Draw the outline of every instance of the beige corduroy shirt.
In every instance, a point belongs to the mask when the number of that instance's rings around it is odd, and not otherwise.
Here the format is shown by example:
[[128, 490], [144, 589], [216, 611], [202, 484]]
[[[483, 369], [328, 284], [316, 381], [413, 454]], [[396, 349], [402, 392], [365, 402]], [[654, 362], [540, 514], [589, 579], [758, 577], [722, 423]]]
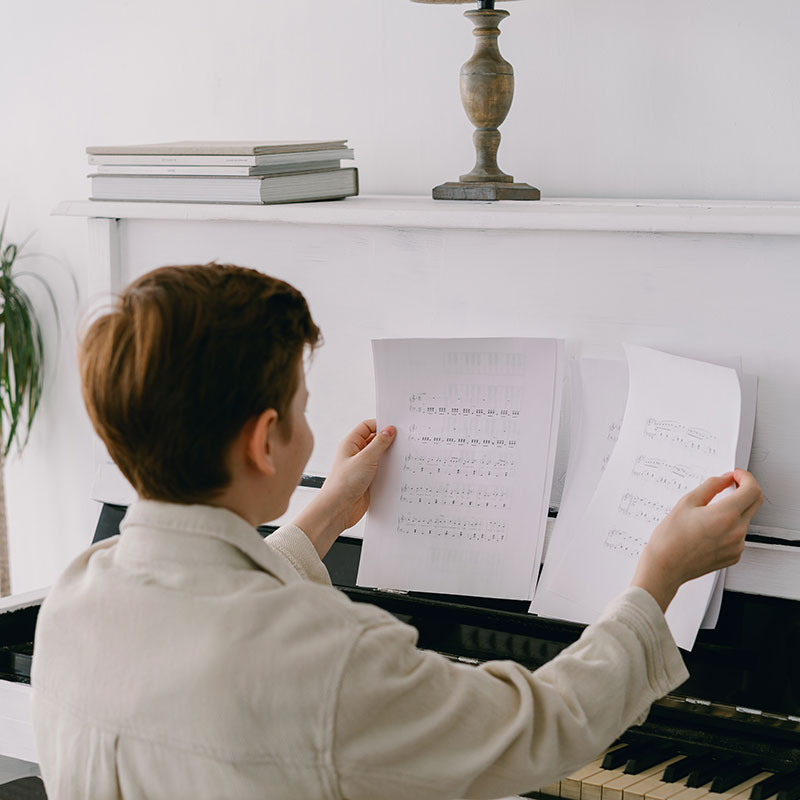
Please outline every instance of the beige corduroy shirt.
[[94, 545], [69, 565], [44, 602], [37, 625], [33, 674], [33, 715], [41, 768], [49, 798], [156, 798], [314, 800], [318, 798], [361, 800], [500, 797], [546, 784], [595, 756], [628, 726], [642, 720], [652, 702], [688, 677], [657, 603], [642, 589], [629, 589], [570, 647], [535, 673], [507, 660], [471, 667], [415, 647], [416, 631], [375, 606], [355, 603], [332, 587], [323, 563], [302, 530], [288, 525], [263, 541], [256, 530], [234, 513], [218, 508], [139, 501], [130, 507], [122, 524], [122, 535]]

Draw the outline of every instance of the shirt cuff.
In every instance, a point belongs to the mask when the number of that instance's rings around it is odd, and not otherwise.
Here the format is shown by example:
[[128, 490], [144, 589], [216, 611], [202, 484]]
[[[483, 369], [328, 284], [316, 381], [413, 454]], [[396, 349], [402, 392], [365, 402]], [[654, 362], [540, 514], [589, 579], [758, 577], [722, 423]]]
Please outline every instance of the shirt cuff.
[[630, 587], [610, 604], [602, 615], [601, 619], [612, 617], [629, 628], [642, 643], [644, 648], [648, 682], [655, 693], [659, 696], [663, 696], [686, 681], [690, 676], [670, 631], [661, 608], [649, 592], [640, 587]]
[[279, 553], [292, 564], [294, 568], [303, 579], [316, 583], [326, 585], [332, 585], [328, 571], [308, 537], [301, 529], [291, 523], [280, 527], [273, 533], [266, 538], [266, 544]]

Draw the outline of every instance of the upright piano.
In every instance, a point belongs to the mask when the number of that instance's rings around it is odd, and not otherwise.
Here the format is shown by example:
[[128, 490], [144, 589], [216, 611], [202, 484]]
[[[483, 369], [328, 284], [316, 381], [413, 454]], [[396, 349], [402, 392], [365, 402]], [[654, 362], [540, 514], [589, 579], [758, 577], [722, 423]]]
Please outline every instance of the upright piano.
[[[614, 749], [559, 783], [548, 787], [531, 787], [526, 796], [583, 800], [697, 800], [709, 795], [708, 800], [768, 800], [798, 800], [800, 796], [800, 601], [726, 591], [718, 624], [714, 630], [701, 632], [693, 652], [683, 654], [692, 677], [674, 692], [654, 704], [645, 723], [627, 731]], [[355, 586], [362, 540], [341, 536], [324, 559], [334, 584], [355, 601], [376, 604], [419, 630], [419, 647], [434, 650], [462, 663], [475, 664], [494, 659], [511, 659], [535, 670], [579, 637], [584, 626], [527, 614], [527, 602], [367, 589]], [[30, 682], [34, 630], [39, 606], [34, 600], [0, 615], [0, 687], [14, 685], [24, 692]], [[94, 541], [117, 534], [125, 507], [104, 504]], [[259, 532], [268, 536], [274, 529], [264, 525]]]
[[[759, 376], [759, 408], [752, 464], [771, 501], [758, 517], [784, 544], [744, 552], [760, 581], [744, 580], [745, 571], [730, 570], [718, 629], [703, 633], [687, 660], [692, 678], [672, 695], [655, 704], [646, 724], [624, 735], [632, 746], [643, 740], [651, 750], [673, 745], [716, 764], [731, 756], [771, 771], [786, 771], [799, 761], [800, 560], [793, 551], [800, 532], [800, 420], [793, 400], [800, 392], [800, 351], [797, 347], [797, 296], [800, 285], [800, 217], [796, 204], [697, 201], [545, 200], [535, 203], [442, 203], [425, 197], [358, 197], [344, 202], [262, 207], [66, 202], [55, 213], [89, 218], [89, 299], [98, 303], [154, 266], [210, 256], [276, 271], [305, 294], [328, 342], [309, 374], [309, 419], [318, 441], [307, 470], [324, 475], [343, 432], [351, 428], [356, 408], [365, 416], [374, 408], [374, 379], [368, 341], [387, 337], [562, 336], [575, 357], [620, 358], [622, 342], [632, 341], [691, 356], [741, 356], [743, 370]], [[578, 637], [582, 627], [528, 615], [525, 603], [373, 591], [354, 586], [360, 541], [341, 538], [326, 558], [335, 583], [356, 600], [378, 604], [419, 629], [421, 645], [471, 663], [493, 658], [513, 658], [534, 669]], [[6, 671], [14, 661], [17, 679], [25, 682], [36, 607], [17, 627], [3, 643]], [[579, 788], [587, 800], [603, 778], [589, 775], [545, 789], [568, 798]], [[110, 482], [98, 499], [125, 505]], [[789, 555], [792, 567], [781, 572], [772, 567]], [[0, 620], [0, 637], [16, 624]], [[104, 516], [110, 521], [122, 510], [107, 507]], [[95, 466], [102, 475], [103, 457], [97, 449]], [[621, 800], [608, 785], [607, 800]], [[780, 535], [791, 528], [795, 543]], [[565, 468], [557, 458], [556, 477]]]

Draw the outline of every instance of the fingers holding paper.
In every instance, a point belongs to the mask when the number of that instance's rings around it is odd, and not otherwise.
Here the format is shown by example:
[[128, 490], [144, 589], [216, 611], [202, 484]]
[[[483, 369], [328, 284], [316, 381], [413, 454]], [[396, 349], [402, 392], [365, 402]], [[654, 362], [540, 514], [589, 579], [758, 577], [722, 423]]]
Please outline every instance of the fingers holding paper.
[[[646, 589], [665, 611], [681, 584], [710, 572], [729, 566], [738, 561], [744, 548], [744, 540], [751, 520], [763, 503], [761, 488], [749, 471], [735, 470], [734, 472], [710, 478], [683, 497], [655, 529], [639, 560], [632, 584]], [[732, 487], [732, 491], [712, 502], [722, 491]]]
[[378, 432], [375, 418], [360, 422], [339, 445], [328, 477], [322, 491], [326, 490], [340, 502], [344, 516], [344, 529], [356, 524], [367, 510], [369, 503], [369, 488], [375, 476], [380, 458], [393, 442], [396, 432], [394, 426], [388, 426]]
[[734, 471], [733, 476], [738, 488], [736, 494], [739, 500], [738, 506], [749, 502], [750, 504], [743, 507], [741, 514], [749, 523], [763, 504], [764, 498], [761, 488], [751, 473], [745, 470], [739, 469]]
[[338, 447], [329, 474], [314, 500], [301, 513], [294, 522], [309, 536], [320, 556], [324, 556], [332, 543], [340, 533], [358, 522], [367, 510], [369, 503], [369, 488], [375, 476], [380, 458], [394, 440], [397, 430], [392, 426], [387, 426], [378, 432], [375, 419], [368, 419], [358, 424], [344, 439]]

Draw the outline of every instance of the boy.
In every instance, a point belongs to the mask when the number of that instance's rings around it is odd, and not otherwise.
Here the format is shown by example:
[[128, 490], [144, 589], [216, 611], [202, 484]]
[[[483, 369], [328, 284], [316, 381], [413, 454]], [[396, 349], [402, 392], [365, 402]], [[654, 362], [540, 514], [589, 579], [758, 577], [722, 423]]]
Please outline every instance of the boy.
[[83, 339], [80, 355], [83, 394], [94, 427], [141, 498], [129, 508], [118, 536], [92, 546], [67, 568], [42, 607], [37, 628], [33, 680], [33, 711], [42, 772], [50, 798], [348, 798], [357, 799], [497, 797], [547, 784], [598, 754], [625, 728], [643, 719], [651, 702], [688, 677], [662, 615], [682, 582], [737, 561], [750, 519], [762, 502], [760, 489], [748, 472], [735, 473], [736, 490], [710, 507], [707, 503], [735, 477], [713, 478], [685, 497], [653, 533], [630, 587], [576, 643], [534, 674], [512, 662], [490, 662], [477, 668], [454, 664], [437, 654], [416, 649], [416, 631], [374, 606], [353, 603], [333, 588], [320, 560], [340, 532], [363, 516], [379, 459], [396, 434], [392, 426], [377, 432], [374, 421], [363, 422], [342, 442], [323, 488], [295, 522], [262, 541], [254, 526], [283, 514], [314, 444], [304, 413], [307, 396], [302, 355], [320, 339], [303, 297], [289, 285], [252, 270], [213, 264], [157, 269], [128, 286], [112, 311], [94, 322]]

